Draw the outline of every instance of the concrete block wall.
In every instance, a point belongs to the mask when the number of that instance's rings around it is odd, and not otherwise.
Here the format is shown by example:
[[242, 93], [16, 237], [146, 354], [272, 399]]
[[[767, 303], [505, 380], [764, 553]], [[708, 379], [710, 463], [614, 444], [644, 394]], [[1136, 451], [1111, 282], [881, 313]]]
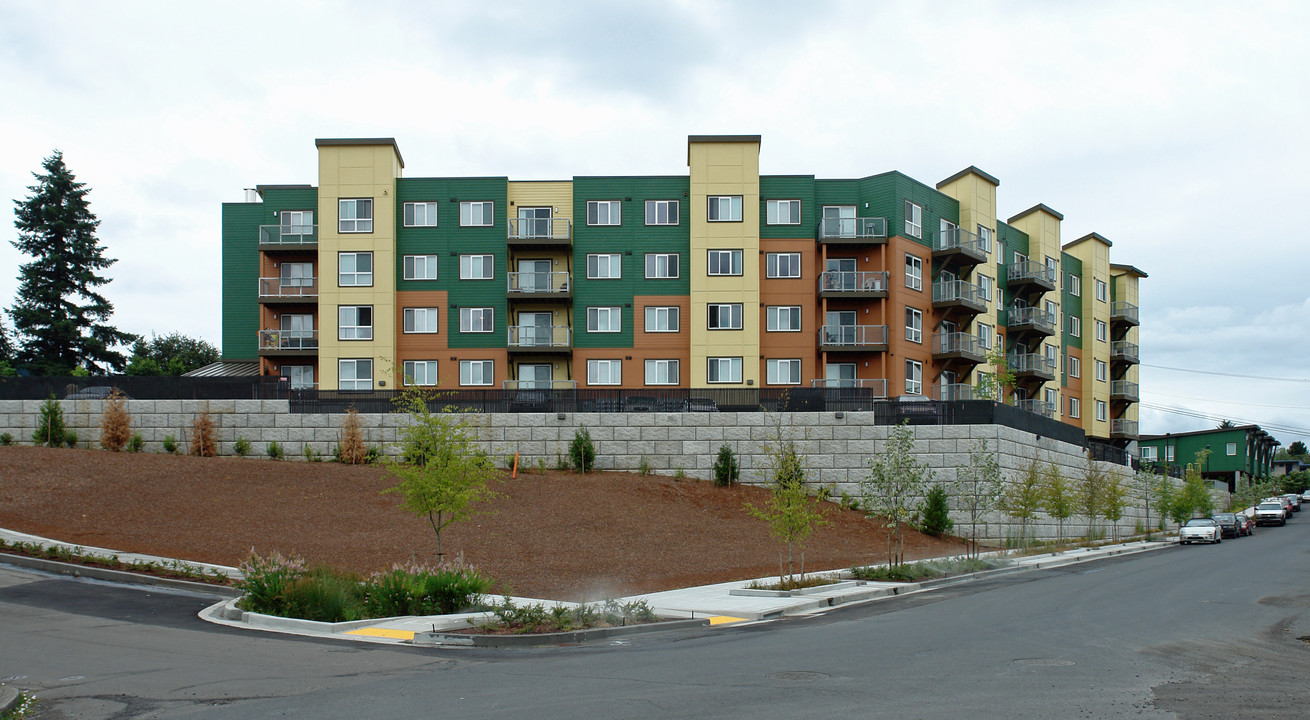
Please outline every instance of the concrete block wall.
[[[740, 459], [743, 483], [764, 483], [768, 448], [780, 435], [795, 441], [807, 462], [811, 482], [857, 498], [871, 458], [881, 451], [892, 427], [873, 425], [873, 413], [843, 412], [773, 413], [756, 412], [715, 413], [542, 413], [472, 414], [464, 417], [500, 466], [505, 458], [519, 452], [520, 467], [553, 466], [568, 458], [568, 447], [578, 428], [588, 429], [597, 451], [596, 467], [605, 470], [636, 470], [644, 460], [656, 474], [672, 475], [681, 469], [687, 476], [707, 480], [720, 445], [728, 445]], [[165, 435], [172, 435], [184, 449], [189, 441], [193, 420], [205, 410], [214, 418], [221, 455], [233, 455], [238, 437], [249, 441], [253, 457], [264, 457], [268, 443], [276, 441], [291, 459], [301, 458], [305, 447], [330, 458], [346, 414], [291, 414], [287, 400], [127, 400], [126, 405], [134, 431], [142, 434], [147, 452], [161, 452]], [[1079, 477], [1088, 464], [1081, 447], [999, 425], [913, 425], [918, 459], [933, 468], [936, 482], [953, 482], [957, 468], [968, 463], [970, 450], [979, 439], [996, 452], [1003, 475], [1012, 478], [1035, 457], [1043, 463], [1054, 462], [1069, 479]], [[66, 426], [78, 435], [80, 447], [98, 447], [103, 400], [62, 400]], [[30, 443], [43, 401], [0, 401], [0, 432], [10, 432], [19, 442]], [[360, 414], [365, 442], [396, 456], [401, 428], [408, 421], [406, 414]], [[993, 512], [982, 530], [989, 538], [1018, 534], [1007, 518]], [[1141, 508], [1129, 508], [1119, 524], [1121, 533], [1131, 532], [1141, 518]], [[1043, 517], [1031, 529], [1040, 537], [1056, 537], [1057, 524]], [[1065, 523], [1066, 536], [1085, 533], [1086, 519], [1073, 518]], [[1129, 468], [1100, 462], [1102, 469], [1129, 477]]]

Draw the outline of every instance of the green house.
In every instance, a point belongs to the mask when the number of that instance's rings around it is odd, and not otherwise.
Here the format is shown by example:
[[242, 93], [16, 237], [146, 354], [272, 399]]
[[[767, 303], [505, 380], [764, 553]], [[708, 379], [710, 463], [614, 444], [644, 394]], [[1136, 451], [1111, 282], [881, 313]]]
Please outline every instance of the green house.
[[1141, 436], [1138, 444], [1142, 465], [1162, 472], [1170, 468], [1183, 468], [1190, 463], [1197, 462], [1199, 453], [1210, 451], [1201, 462], [1202, 475], [1207, 479], [1226, 482], [1230, 493], [1242, 485], [1248, 485], [1256, 478], [1268, 478], [1272, 475], [1275, 451], [1279, 444], [1276, 439], [1256, 425], [1244, 425], [1200, 431]]

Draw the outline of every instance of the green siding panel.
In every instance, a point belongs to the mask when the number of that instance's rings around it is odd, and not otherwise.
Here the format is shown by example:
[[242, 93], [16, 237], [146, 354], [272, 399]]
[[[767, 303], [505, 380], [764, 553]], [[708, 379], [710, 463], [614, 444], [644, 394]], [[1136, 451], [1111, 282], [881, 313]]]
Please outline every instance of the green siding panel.
[[[761, 239], [783, 239], [812, 238], [816, 237], [821, 205], [816, 198], [816, 182], [814, 176], [760, 176], [760, 193], [761, 197], [759, 222]], [[767, 200], [800, 200], [800, 223], [787, 225], [767, 225]]]
[[266, 206], [262, 203], [223, 203], [222, 211], [222, 359], [228, 360], [252, 361], [258, 359], [257, 336], [259, 328], [258, 280], [259, 270], [259, 225], [265, 220]]

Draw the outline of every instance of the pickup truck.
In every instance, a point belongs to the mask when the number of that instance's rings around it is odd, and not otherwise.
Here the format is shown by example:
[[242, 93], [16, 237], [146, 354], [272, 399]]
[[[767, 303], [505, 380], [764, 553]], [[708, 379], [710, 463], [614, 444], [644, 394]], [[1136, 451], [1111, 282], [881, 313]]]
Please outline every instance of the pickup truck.
[[1255, 520], [1257, 525], [1285, 525], [1286, 519], [1284, 505], [1278, 502], [1263, 502], [1255, 508]]

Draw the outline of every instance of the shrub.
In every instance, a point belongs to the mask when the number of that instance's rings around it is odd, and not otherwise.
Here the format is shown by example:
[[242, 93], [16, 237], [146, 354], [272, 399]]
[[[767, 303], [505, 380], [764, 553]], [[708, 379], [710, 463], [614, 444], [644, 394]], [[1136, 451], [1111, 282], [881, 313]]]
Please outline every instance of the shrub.
[[287, 587], [285, 612], [286, 616], [321, 622], [345, 622], [362, 618], [362, 589], [358, 580], [350, 576], [334, 572], [325, 568], [315, 568], [305, 575], [295, 580]]
[[476, 605], [481, 595], [491, 588], [492, 581], [471, 568], [461, 567], [438, 569], [420, 565], [395, 565], [388, 571], [375, 573], [363, 582], [363, 605], [366, 617], [392, 617], [396, 616], [448, 614], [462, 611]]
[[117, 452], [123, 449], [131, 439], [131, 420], [125, 408], [125, 397], [119, 389], [114, 388], [104, 402], [102, 411], [100, 444], [106, 450]]
[[63, 440], [66, 447], [71, 448], [76, 447], [78, 437], [76, 433], [72, 431], [67, 431], [64, 436]]
[[279, 460], [284, 457], [285, 453], [282, 447], [275, 441], [269, 441], [266, 446], [266, 454], [270, 459]]
[[353, 405], [348, 408], [347, 414], [342, 423], [338, 448], [338, 461], [348, 464], [360, 464], [370, 461], [369, 451], [364, 442], [358, 413]]
[[166, 435], [162, 443], [163, 450], [169, 454], [174, 454], [178, 452], [178, 445], [175, 437], [171, 435]]
[[539, 633], [564, 632], [576, 629], [625, 625], [635, 623], [652, 622], [658, 619], [653, 610], [644, 599], [624, 603], [611, 599], [603, 603], [583, 604], [571, 607], [556, 604], [549, 608], [540, 603], [521, 606], [516, 605], [506, 596], [499, 604], [491, 608], [492, 618], [475, 626], [479, 629], [493, 632], [506, 630], [516, 633]]
[[243, 437], [239, 436], [238, 437], [234, 444], [234, 451], [238, 456], [245, 457], [250, 453], [251, 449], [250, 442]]
[[639, 475], [645, 476], [650, 474], [651, 470], [649, 463], [644, 453], [640, 458], [639, 464], [637, 470]]
[[586, 473], [594, 469], [595, 447], [587, 430], [582, 427], [575, 432], [575, 436], [570, 444], [569, 451], [573, 466], [579, 472]]
[[311, 448], [308, 443], [304, 443], [302, 449], [302, 454], [307, 462], [321, 462], [321, 457], [319, 453]]
[[674, 480], [680, 480], [685, 479], [686, 475], [685, 469], [681, 466], [679, 466], [675, 469]]
[[739, 463], [732, 450], [728, 445], [724, 444], [719, 449], [713, 468], [713, 476], [714, 484], [718, 486], [730, 486], [736, 484], [739, 480]]
[[138, 431], [137, 433], [133, 433], [127, 445], [127, 451], [135, 453], [141, 452], [144, 446], [144, 438]]
[[953, 520], [949, 517], [948, 494], [944, 486], [940, 484], [936, 484], [929, 490], [924, 499], [921, 512], [922, 518], [922, 531], [929, 535], [938, 536], [949, 531], [953, 528]]
[[238, 566], [244, 577], [235, 584], [244, 594], [239, 603], [242, 609], [259, 613], [279, 615], [284, 607], [287, 588], [292, 582], [307, 572], [303, 558], [295, 556], [288, 557], [276, 552], [267, 557], [261, 557], [252, 549], [249, 557]]
[[40, 419], [32, 437], [35, 445], [46, 445], [50, 447], [59, 447], [63, 442], [66, 429], [61, 407], [52, 393], [40, 407]]
[[214, 457], [217, 453], [217, 445], [215, 437], [215, 429], [213, 420], [207, 410], [194, 417], [192, 425], [192, 434], [190, 442], [190, 454], [203, 457]]
[[0, 446], [10, 446], [14, 444], [14, 436], [10, 433], [6, 432], [1, 434], [0, 435]]

